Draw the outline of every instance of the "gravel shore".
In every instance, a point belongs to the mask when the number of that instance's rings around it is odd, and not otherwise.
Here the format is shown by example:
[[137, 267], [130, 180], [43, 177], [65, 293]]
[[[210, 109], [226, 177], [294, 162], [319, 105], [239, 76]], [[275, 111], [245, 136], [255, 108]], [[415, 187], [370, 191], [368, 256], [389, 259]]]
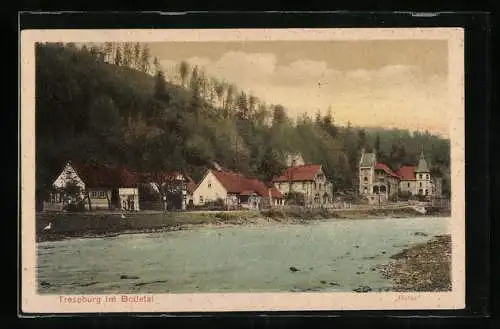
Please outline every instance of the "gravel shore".
[[426, 243], [420, 244], [404, 250], [401, 252], [392, 256], [392, 261], [386, 265], [382, 266], [380, 270], [385, 277], [393, 280], [395, 286], [395, 290], [399, 292], [409, 291], [416, 292], [428, 292], [451, 291], [451, 235], [444, 235], [435, 237]]

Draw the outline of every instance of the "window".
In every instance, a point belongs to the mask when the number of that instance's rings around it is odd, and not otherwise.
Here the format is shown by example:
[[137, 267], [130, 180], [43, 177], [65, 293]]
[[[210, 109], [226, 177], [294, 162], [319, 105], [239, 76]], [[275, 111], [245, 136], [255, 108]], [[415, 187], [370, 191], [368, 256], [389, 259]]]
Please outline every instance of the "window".
[[429, 174], [427, 174], [426, 177], [426, 179], [429, 179]]
[[306, 188], [306, 184], [304, 181], [302, 184], [302, 188], [305, 189]]
[[91, 197], [93, 198], [97, 198], [97, 194], [98, 195], [96, 191], [92, 191], [91, 193]]
[[421, 184], [420, 182], [419, 187], [422, 187], [422, 183]]
[[201, 194], [199, 197], [199, 202], [201, 203], [205, 202], [203, 201], [203, 197]]
[[425, 189], [425, 195], [428, 195], [428, 191], [429, 190]]
[[364, 180], [365, 183], [366, 181], [367, 183], [368, 179], [365, 175]]
[[211, 182], [208, 182], [208, 188], [211, 188], [212, 185]]
[[422, 174], [419, 174], [419, 179], [422, 179]]
[[410, 183], [408, 183], [407, 185], [408, 189], [410, 187]]
[[104, 198], [105, 196], [105, 192], [103, 191], [99, 191], [99, 196], [100, 198]]

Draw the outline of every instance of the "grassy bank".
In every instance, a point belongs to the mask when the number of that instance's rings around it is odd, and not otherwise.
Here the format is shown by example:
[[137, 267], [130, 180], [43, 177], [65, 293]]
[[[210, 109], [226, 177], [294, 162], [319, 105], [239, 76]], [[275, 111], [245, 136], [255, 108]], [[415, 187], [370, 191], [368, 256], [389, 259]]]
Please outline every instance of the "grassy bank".
[[[195, 226], [247, 225], [277, 223], [288, 224], [298, 224], [333, 218], [345, 219], [384, 218], [390, 217], [397, 218], [423, 216], [409, 207], [408, 209], [390, 209], [354, 210], [350, 209], [333, 211], [324, 209], [275, 209], [259, 211], [205, 212], [171, 212], [167, 213], [155, 212], [148, 212], [128, 213], [125, 218], [121, 218], [121, 213], [98, 212], [92, 213], [38, 213], [36, 223], [37, 241], [56, 240], [77, 237], [96, 237], [114, 235], [125, 233], [138, 233], [171, 231], [180, 230]], [[49, 223], [53, 224], [51, 230], [42, 230]]]
[[397, 291], [423, 291], [427, 292], [446, 291], [451, 291], [451, 235], [445, 235], [443, 236], [438, 236], [427, 242], [404, 250], [397, 254], [392, 256], [393, 261], [381, 268], [381, 271], [384, 276], [393, 280]]

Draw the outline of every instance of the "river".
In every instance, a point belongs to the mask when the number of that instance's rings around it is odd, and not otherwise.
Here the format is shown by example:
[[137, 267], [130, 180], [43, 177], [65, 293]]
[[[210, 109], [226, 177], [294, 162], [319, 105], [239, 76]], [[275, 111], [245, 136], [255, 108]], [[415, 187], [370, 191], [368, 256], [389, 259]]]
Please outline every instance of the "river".
[[37, 262], [38, 292], [44, 294], [157, 293], [236, 292], [338, 291], [351, 291], [361, 286], [369, 286], [375, 291], [391, 290], [391, 281], [382, 277], [374, 266], [388, 263], [390, 256], [411, 245], [427, 241], [435, 235], [448, 234], [450, 218], [438, 217], [419, 218], [343, 220], [319, 221], [304, 225], [273, 225], [212, 228], [201, 227], [183, 231], [147, 234], [126, 234], [115, 237], [103, 238], [75, 239], [37, 243]]

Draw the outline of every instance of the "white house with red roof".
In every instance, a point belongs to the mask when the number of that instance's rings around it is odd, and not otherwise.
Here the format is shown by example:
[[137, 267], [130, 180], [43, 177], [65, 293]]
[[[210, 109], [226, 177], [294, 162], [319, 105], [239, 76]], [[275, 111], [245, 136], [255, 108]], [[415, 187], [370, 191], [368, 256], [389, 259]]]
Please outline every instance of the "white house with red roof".
[[250, 177], [217, 167], [216, 169], [209, 169], [203, 178], [194, 189], [192, 197], [193, 204], [198, 206], [219, 200], [223, 200], [224, 204], [228, 209], [240, 207], [251, 209], [260, 209], [268, 205], [279, 205], [283, 203], [283, 195], [275, 188], [267, 185], [263, 182], [256, 178]]
[[442, 186], [441, 179], [437, 177], [432, 177], [431, 173], [423, 152], [422, 152], [419, 160], [418, 165], [407, 165], [401, 166], [397, 172], [396, 172], [400, 178], [399, 189], [403, 192], [409, 192], [415, 195], [421, 195], [438, 197], [441, 196], [442, 190]]
[[82, 203], [86, 210], [107, 209], [117, 208], [119, 209], [135, 211], [139, 210], [139, 202], [138, 177], [136, 173], [122, 167], [116, 168], [112, 168], [107, 166], [87, 165], [68, 162], [64, 167], [53, 183], [53, 190], [50, 196], [50, 201], [47, 208], [62, 208], [66, 205], [73, 203]]
[[392, 195], [396, 195], [401, 192], [410, 193], [413, 195], [429, 196], [441, 196], [441, 183], [440, 179], [432, 177], [427, 162], [423, 153], [421, 154], [418, 165], [404, 165], [394, 172], [386, 164], [378, 162], [375, 151], [367, 153], [362, 149], [359, 165], [359, 191], [360, 195], [365, 196], [371, 203], [384, 202], [388, 200]]
[[307, 206], [320, 206], [329, 204], [333, 201], [332, 192], [332, 184], [328, 181], [321, 165], [315, 164], [304, 164], [302, 157], [291, 157], [288, 162], [290, 166], [283, 171], [280, 175], [273, 178], [273, 184], [283, 195], [293, 192], [302, 193], [304, 196], [305, 202]]

